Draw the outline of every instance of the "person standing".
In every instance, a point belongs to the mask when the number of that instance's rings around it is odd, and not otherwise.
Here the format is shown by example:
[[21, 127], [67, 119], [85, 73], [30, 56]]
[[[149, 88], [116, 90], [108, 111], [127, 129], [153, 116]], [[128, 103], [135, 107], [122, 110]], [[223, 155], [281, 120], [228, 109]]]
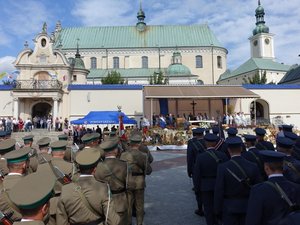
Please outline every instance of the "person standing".
[[127, 151], [122, 153], [120, 159], [126, 161], [129, 165], [132, 170], [132, 183], [134, 184], [134, 188], [128, 196], [129, 202], [129, 208], [128, 212], [129, 218], [129, 224], [131, 224], [132, 212], [132, 207], [133, 203], [135, 204], [137, 225], [142, 225], [144, 216], [144, 192], [146, 185], [145, 180], [145, 176], [151, 174], [152, 170], [148, 162], [147, 155], [139, 151], [139, 146], [142, 140], [140, 135], [132, 135], [130, 138], [130, 145]]
[[217, 216], [223, 220], [223, 225], [244, 225], [247, 209], [248, 200], [250, 192], [251, 186], [252, 186], [262, 181], [258, 167], [253, 163], [241, 157], [242, 147], [242, 142], [241, 138], [237, 137], [229, 137], [226, 141], [231, 159], [218, 167], [216, 181], [214, 197], [214, 210]]
[[220, 164], [228, 160], [228, 158], [224, 152], [216, 151], [215, 147], [217, 143], [218, 136], [214, 134], [209, 133], [204, 136], [205, 143], [207, 147], [206, 151], [202, 153], [197, 155], [196, 163], [195, 164], [193, 174], [193, 179], [195, 187], [195, 193], [200, 194], [203, 203], [204, 213], [206, 220], [207, 225], [213, 225], [217, 224], [217, 220], [214, 216], [214, 209], [213, 205], [214, 199], [214, 194], [215, 182], [217, 173], [217, 169]]
[[266, 130], [262, 128], [255, 128], [255, 130], [254, 130], [256, 134], [257, 138], [257, 142], [255, 146], [257, 149], [262, 150], [273, 150], [273, 151], [275, 150], [274, 146], [271, 142], [267, 141], [264, 140], [266, 134]]
[[[264, 162], [264, 168], [266, 173], [268, 177], [268, 181], [256, 185], [252, 188], [249, 199], [246, 220], [246, 225], [278, 225], [291, 210], [290, 206], [287, 204], [286, 199], [282, 199], [282, 193], [294, 204], [300, 205], [300, 187], [299, 185], [289, 181], [283, 176], [283, 161], [285, 157], [286, 157], [284, 153], [267, 150], [259, 152], [261, 155]], [[293, 223], [287, 223], [290, 225]]]

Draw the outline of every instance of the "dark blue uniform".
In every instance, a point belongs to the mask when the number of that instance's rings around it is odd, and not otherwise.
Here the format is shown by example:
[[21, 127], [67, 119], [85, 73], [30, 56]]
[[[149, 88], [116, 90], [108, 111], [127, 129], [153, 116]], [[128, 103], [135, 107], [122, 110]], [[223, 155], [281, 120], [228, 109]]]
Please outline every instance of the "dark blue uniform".
[[257, 149], [262, 150], [273, 150], [273, 151], [275, 150], [274, 146], [271, 142], [267, 141], [259, 141], [255, 146]]
[[[277, 190], [269, 184], [264, 182], [256, 185], [252, 188], [249, 200], [246, 221], [246, 225], [278, 225], [280, 220], [288, 213], [289, 209], [288, 205], [280, 196]], [[268, 181], [274, 183], [276, 182], [282, 189], [293, 203], [300, 203], [300, 187], [296, 184], [289, 181], [282, 176], [271, 177]], [[286, 225], [292, 225], [292, 223], [286, 223]]]
[[187, 172], [189, 177], [192, 177], [193, 169], [194, 171], [194, 164], [195, 164], [198, 153], [202, 153], [204, 152], [206, 148], [204, 139], [198, 139], [194, 137], [188, 141], [187, 152]]
[[264, 169], [264, 164], [262, 160], [261, 155], [258, 153], [262, 150], [259, 150], [255, 147], [250, 147], [248, 150], [241, 153], [242, 157], [243, 157], [249, 161], [254, 163], [258, 166], [260, 173], [262, 177], [262, 178], [266, 178], [266, 175]]
[[283, 166], [284, 171], [283, 173], [286, 178], [290, 181], [300, 184], [300, 161], [291, 156], [286, 156], [284, 159], [284, 168]]
[[[262, 179], [258, 167], [253, 163], [247, 160], [240, 156], [234, 156], [228, 161], [220, 165], [219, 164], [217, 175], [215, 189], [214, 200], [214, 204], [215, 212], [218, 216], [222, 214], [223, 224], [226, 225], [244, 225], [246, 213], [247, 209], [248, 199], [250, 193], [250, 189], [247, 185], [242, 182], [240, 182], [227, 170], [229, 169], [237, 176], [241, 179], [249, 179], [249, 184], [252, 185], [256, 184], [262, 181]], [[238, 163], [239, 167], [233, 162], [234, 161]], [[241, 167], [243, 172], [238, 168]], [[243, 174], [245, 173], [247, 177]]]
[[195, 192], [201, 193], [202, 203], [203, 201], [204, 212], [206, 219], [207, 225], [214, 225], [216, 221], [215, 217], [214, 219], [213, 207], [215, 182], [217, 173], [217, 168], [219, 164], [228, 160], [228, 157], [224, 153], [216, 151], [214, 148], [208, 148], [206, 152], [198, 155], [194, 169], [193, 177], [195, 188]]

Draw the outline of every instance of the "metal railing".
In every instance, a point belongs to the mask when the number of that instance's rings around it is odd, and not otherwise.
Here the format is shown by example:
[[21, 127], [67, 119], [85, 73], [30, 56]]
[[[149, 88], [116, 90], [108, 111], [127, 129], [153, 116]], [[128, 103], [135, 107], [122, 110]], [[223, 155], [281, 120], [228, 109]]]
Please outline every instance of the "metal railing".
[[19, 90], [46, 90], [44, 89], [51, 90], [55, 90], [62, 89], [62, 82], [61, 82], [57, 80], [16, 80], [13, 85], [14, 89]]

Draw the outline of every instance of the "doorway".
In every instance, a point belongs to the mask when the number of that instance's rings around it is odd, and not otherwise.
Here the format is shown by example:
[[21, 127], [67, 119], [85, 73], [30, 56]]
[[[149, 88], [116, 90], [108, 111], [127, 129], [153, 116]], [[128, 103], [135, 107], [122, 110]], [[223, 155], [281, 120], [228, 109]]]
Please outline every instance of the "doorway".
[[35, 128], [46, 128], [47, 119], [51, 113], [52, 107], [49, 103], [43, 102], [42, 102], [35, 104], [32, 108], [32, 116], [33, 124]]

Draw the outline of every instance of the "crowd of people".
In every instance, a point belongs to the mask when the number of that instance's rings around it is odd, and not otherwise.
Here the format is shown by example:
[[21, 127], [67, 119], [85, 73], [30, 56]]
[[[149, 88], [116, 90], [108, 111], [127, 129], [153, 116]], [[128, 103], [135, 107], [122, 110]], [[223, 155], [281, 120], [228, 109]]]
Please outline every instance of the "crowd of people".
[[188, 175], [193, 181], [195, 195], [197, 203], [196, 215], [205, 217], [207, 225], [294, 225], [299, 224], [300, 216], [300, 137], [292, 131], [293, 127], [289, 125], [282, 125], [276, 139], [276, 148], [272, 143], [265, 140], [266, 130], [258, 127], [254, 129], [255, 134], [238, 135], [238, 130], [232, 126], [227, 131], [227, 138], [219, 127], [213, 127], [211, 132], [202, 128], [193, 129], [193, 138], [188, 141], [187, 158], [187, 171]]
[[0, 168], [1, 172], [0, 181], [0, 224], [65, 224], [81, 224], [94, 225], [98, 224], [117, 225], [132, 225], [132, 216], [136, 217], [136, 224], [142, 225], [144, 216], [144, 200], [145, 176], [152, 173], [151, 165], [153, 158], [147, 147], [142, 144], [142, 132], [133, 129], [127, 139], [120, 139], [115, 131], [104, 129], [102, 139], [96, 130], [90, 130], [80, 137], [81, 141], [81, 148], [76, 148], [68, 139], [68, 135], [64, 134], [59, 135], [57, 140], [53, 141], [48, 137], [43, 137], [35, 142], [33, 134], [23, 136], [24, 145], [16, 147], [16, 141], [10, 137], [11, 133], [0, 131]]

